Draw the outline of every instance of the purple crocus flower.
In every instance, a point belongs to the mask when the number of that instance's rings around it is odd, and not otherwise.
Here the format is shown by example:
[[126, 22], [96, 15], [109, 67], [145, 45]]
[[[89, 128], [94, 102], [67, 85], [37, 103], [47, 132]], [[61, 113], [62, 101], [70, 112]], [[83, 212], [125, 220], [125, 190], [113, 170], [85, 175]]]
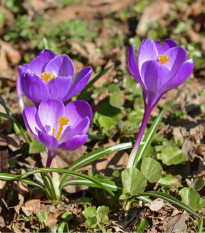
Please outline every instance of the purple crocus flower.
[[92, 111], [90, 106], [87, 102], [80, 100], [75, 101], [68, 103], [65, 107], [62, 101], [54, 99], [49, 99], [41, 102], [38, 109], [32, 106], [26, 107], [23, 112], [23, 116], [25, 123], [27, 127], [34, 135], [36, 139], [46, 146], [48, 154], [48, 157], [46, 166], [50, 167], [52, 161], [56, 154], [60, 150], [68, 150], [72, 151], [82, 146], [86, 141], [88, 137], [87, 134], [92, 118]]
[[164, 94], [168, 91], [178, 86], [187, 80], [193, 70], [193, 59], [187, 60], [187, 53], [185, 49], [177, 45], [175, 41], [168, 39], [164, 41], [163, 45], [160, 44], [160, 41], [154, 42], [149, 38], [141, 43], [138, 54], [138, 62], [136, 61], [135, 56], [134, 45], [131, 45], [128, 55], [128, 67], [131, 74], [141, 85], [144, 98], [145, 111], [143, 121], [134, 147], [131, 153], [130, 158], [128, 163], [128, 167], [132, 167], [141, 140], [150, 114], [153, 109], [159, 101]]
[[46, 49], [40, 52], [37, 57], [32, 59], [32, 61], [28, 64], [18, 67], [18, 71], [20, 76], [22, 90], [27, 98], [31, 100], [36, 107], [44, 100], [52, 98], [57, 99], [62, 101], [66, 101], [80, 92], [86, 85], [92, 73], [92, 68], [89, 66], [80, 71], [73, 83], [74, 73], [74, 67], [72, 62], [70, 58], [66, 55], [57, 55], [50, 50]]

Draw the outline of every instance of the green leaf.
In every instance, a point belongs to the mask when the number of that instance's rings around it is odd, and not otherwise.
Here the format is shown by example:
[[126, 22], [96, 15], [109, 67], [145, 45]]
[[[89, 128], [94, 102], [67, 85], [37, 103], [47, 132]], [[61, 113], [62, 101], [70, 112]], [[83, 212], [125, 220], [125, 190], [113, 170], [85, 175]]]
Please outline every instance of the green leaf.
[[99, 112], [98, 111], [99, 116], [104, 116], [111, 117], [113, 120], [114, 121], [116, 122], [122, 118], [123, 114], [122, 110], [118, 108], [112, 106], [109, 102], [106, 101], [100, 105]]
[[205, 183], [204, 179], [200, 177], [201, 178], [196, 178], [195, 180], [191, 179], [191, 180], [186, 179], [186, 181], [189, 187], [195, 189], [197, 191], [201, 190], [205, 185]]
[[114, 92], [111, 94], [110, 95], [110, 103], [113, 107], [120, 108], [123, 106], [124, 102], [122, 98], [123, 92], [124, 91], [117, 91], [119, 92]]
[[116, 124], [111, 117], [101, 115], [98, 117], [98, 121], [101, 127], [107, 129], [105, 130], [110, 130], [115, 127]]
[[99, 206], [97, 209], [97, 222], [103, 225], [105, 224], [109, 224], [108, 214], [109, 212], [109, 207], [105, 206]]
[[94, 83], [106, 73], [110, 70], [109, 69], [114, 65], [112, 65], [110, 66], [104, 70], [102, 71], [91, 80], [86, 86], [83, 90], [78, 97], [78, 99], [83, 99], [83, 97], [87, 91], [90, 87], [93, 87]]
[[90, 202], [90, 198], [86, 197], [84, 198], [82, 198], [80, 202], [80, 205], [88, 205]]
[[154, 121], [153, 123], [147, 132], [145, 136], [142, 141], [143, 142], [140, 146], [136, 155], [134, 163], [134, 166], [136, 166], [142, 157], [143, 158], [146, 154], [146, 153], [148, 150], [155, 135], [159, 125], [160, 124], [164, 114], [166, 110], [167, 109], [163, 109]]
[[24, 214], [22, 214], [23, 219], [27, 222], [29, 222], [31, 218], [31, 217]]
[[154, 191], [147, 191], [149, 192], [145, 192], [137, 194], [136, 197], [141, 196], [150, 196], [163, 199], [183, 209], [199, 218], [200, 218], [200, 215], [191, 207], [187, 205], [181, 201], [170, 195], [165, 193]]
[[82, 213], [85, 218], [92, 218], [96, 217], [96, 214], [97, 212], [95, 207], [89, 207], [85, 209]]
[[109, 84], [107, 88], [110, 95], [111, 94], [115, 92], [119, 92], [120, 90], [120, 88], [114, 83], [110, 83], [112, 84]]
[[132, 196], [144, 191], [145, 188], [147, 184], [147, 182], [145, 178], [142, 174], [137, 168], [133, 167], [132, 168], [128, 168], [124, 169], [121, 175], [122, 175], [123, 193], [128, 193]]
[[147, 6], [149, 5], [149, 1], [147, 0], [142, 0], [144, 1], [140, 1], [138, 2], [134, 5], [133, 10], [134, 11], [139, 14], [142, 13], [143, 9]]
[[97, 218], [95, 217], [90, 218], [92, 217], [90, 217], [86, 219], [85, 223], [84, 223], [86, 228], [90, 228], [90, 227], [98, 225], [97, 224]]
[[67, 222], [69, 222], [72, 218], [72, 212], [68, 211], [67, 211], [61, 215], [61, 219], [62, 219]]
[[184, 187], [186, 188], [181, 189], [179, 193], [181, 195], [182, 199], [183, 202], [195, 210], [200, 210], [200, 197], [197, 191], [192, 188]]
[[42, 152], [46, 151], [46, 147], [37, 140], [36, 139], [30, 143], [29, 148], [29, 154], [40, 154], [38, 153]]
[[173, 165], [174, 165], [186, 162], [186, 158], [185, 156], [179, 148], [171, 146], [166, 146], [168, 147], [163, 148], [160, 154], [159, 155], [159, 159], [161, 159], [164, 164], [168, 166]]
[[41, 211], [36, 214], [37, 218], [40, 223], [45, 223], [47, 221], [48, 217], [48, 213], [45, 211]]
[[190, 25], [186, 23], [181, 21], [181, 22], [178, 23], [178, 24], [173, 31], [174, 34], [179, 34], [183, 32], [186, 32], [190, 27]]
[[130, 91], [128, 92], [135, 93], [139, 93], [141, 91], [139, 86], [138, 84], [133, 78], [129, 77], [125, 77], [124, 79], [123, 77], [123, 85], [122, 85], [123, 87], [128, 89]]
[[201, 103], [200, 106], [201, 113], [205, 113], [205, 103]]
[[205, 198], [200, 198], [199, 205], [199, 210], [200, 210], [205, 207]]
[[153, 183], [158, 181], [161, 176], [162, 168], [159, 162], [152, 158], [146, 157], [144, 158], [143, 158], [141, 166], [141, 171], [142, 173], [149, 182]]
[[166, 175], [162, 175], [164, 176], [158, 180], [158, 184], [163, 187], [167, 187], [167, 188], [171, 186], [172, 185], [178, 184], [180, 187], [180, 184], [176, 178], [175, 178], [170, 174]]
[[148, 223], [146, 219], [142, 219], [138, 225], [136, 227], [134, 231], [134, 233], [144, 233], [145, 231], [146, 226], [147, 228]]
[[58, 233], [66, 233], [64, 232], [68, 233], [69, 232], [69, 228], [68, 223], [64, 222], [60, 223], [60, 224], [58, 228]]

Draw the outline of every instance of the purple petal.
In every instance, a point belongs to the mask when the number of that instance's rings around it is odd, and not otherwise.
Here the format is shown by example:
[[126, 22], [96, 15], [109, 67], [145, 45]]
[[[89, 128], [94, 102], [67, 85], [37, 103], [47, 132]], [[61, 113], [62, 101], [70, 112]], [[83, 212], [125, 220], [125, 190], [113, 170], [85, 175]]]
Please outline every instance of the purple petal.
[[59, 127], [58, 118], [60, 117], [64, 117], [64, 106], [62, 102], [58, 100], [52, 99], [47, 99], [49, 100], [42, 101], [40, 105], [39, 104], [38, 114], [41, 122], [46, 131], [46, 133], [52, 135], [53, 129], [54, 127], [55, 131], [56, 132], [57, 132]]
[[80, 136], [76, 136], [61, 144], [60, 144], [58, 148], [62, 149], [63, 150], [68, 150], [72, 151], [75, 150], [83, 145], [87, 140], [88, 136], [86, 135], [82, 135]]
[[57, 77], [48, 82], [47, 86], [49, 93], [49, 98], [57, 99], [62, 101], [65, 96], [68, 92], [71, 86], [72, 81], [72, 77], [71, 76], [69, 77]]
[[30, 71], [31, 72], [40, 77], [43, 72], [45, 72], [45, 67], [48, 62], [56, 56], [57, 55], [50, 50], [46, 49], [44, 50], [43, 50], [38, 54], [36, 58], [32, 59], [33, 60], [29, 63]]
[[52, 73], [52, 75], [57, 76], [55, 77], [63, 76], [61, 77], [66, 77], [71, 76], [73, 79], [74, 75], [74, 67], [72, 62], [70, 58], [66, 55], [57, 55], [56, 57], [49, 61], [47, 65], [46, 64], [45, 72]]
[[165, 67], [156, 61], [148, 61], [144, 63], [142, 67], [142, 78], [144, 81], [145, 86], [148, 91], [152, 91], [153, 92], [158, 93], [162, 86], [169, 81], [170, 75], [170, 71]]
[[158, 52], [154, 42], [149, 38], [147, 39], [141, 43], [138, 54], [138, 64], [139, 72], [141, 73], [142, 64], [147, 61], [152, 60], [157, 60], [158, 58]]
[[68, 125], [72, 127], [72, 128], [79, 124], [82, 120], [83, 119], [87, 117], [90, 119], [90, 123], [92, 119], [92, 110], [90, 106], [86, 101], [81, 100], [77, 100], [72, 102], [71, 102], [66, 105], [65, 110], [65, 115], [69, 120]]
[[37, 109], [34, 107], [26, 107], [23, 112], [23, 116], [26, 127], [34, 134], [37, 139], [38, 139], [38, 131], [36, 130], [43, 130], [43, 128], [41, 124], [40, 123], [39, 118], [37, 113]]
[[131, 74], [135, 79], [137, 81], [142, 85], [143, 85], [140, 75], [137, 62], [135, 58], [135, 53], [134, 46], [136, 45], [131, 45], [129, 49], [128, 56], [128, 68]]
[[88, 130], [89, 130], [90, 122], [89, 118], [88, 117], [84, 118], [75, 128], [72, 128], [69, 126], [64, 130], [60, 138], [59, 139], [59, 143], [62, 143], [66, 141], [75, 136], [79, 135], [83, 135], [87, 134]]
[[159, 56], [160, 55], [164, 55], [164, 54], [168, 49], [178, 46], [176, 42], [170, 39], [166, 39], [163, 44], [162, 46], [160, 42], [161, 41], [156, 41], [155, 44], [157, 48]]
[[71, 88], [66, 96], [63, 101], [67, 100], [79, 93], [79, 92], [83, 90], [87, 83], [92, 73], [92, 68], [89, 66], [80, 71], [71, 87]]
[[167, 91], [172, 89], [175, 88], [180, 85], [188, 79], [188, 78], [191, 74], [193, 70], [194, 65], [193, 60], [194, 59], [190, 59], [186, 61], [182, 64], [182, 65], [178, 71], [170, 80], [167, 84], [162, 87], [163, 92], [164, 91]]
[[46, 146], [46, 147], [49, 152], [50, 153], [54, 154], [55, 149], [57, 148], [59, 144], [58, 143], [57, 139], [54, 137], [44, 133], [42, 131], [38, 131], [38, 138], [40, 139], [38, 139], [42, 144]]
[[20, 76], [21, 84], [21, 86], [22, 90], [26, 97], [30, 99], [33, 103], [34, 105], [38, 106], [42, 100], [47, 99], [49, 96], [47, 85], [43, 79], [36, 76], [30, 73], [27, 72]]
[[170, 60], [166, 62], [163, 66], [167, 67], [171, 72], [170, 75], [172, 77], [178, 71], [181, 66], [187, 59], [187, 55], [186, 50], [181, 47], [177, 46], [177, 47], [172, 48], [166, 51], [164, 55], [169, 57], [170, 59]]
[[23, 73], [24, 73], [29, 69], [29, 65], [27, 64], [22, 65], [24, 66], [19, 66], [18, 68], [19, 76], [23, 75]]

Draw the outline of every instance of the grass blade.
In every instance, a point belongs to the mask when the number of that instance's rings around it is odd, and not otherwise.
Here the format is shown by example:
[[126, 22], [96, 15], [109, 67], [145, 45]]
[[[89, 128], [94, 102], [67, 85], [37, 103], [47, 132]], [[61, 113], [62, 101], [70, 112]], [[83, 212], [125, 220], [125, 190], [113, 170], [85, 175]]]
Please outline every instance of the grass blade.
[[72, 164], [71, 165], [68, 169], [71, 170], [77, 170], [77, 169], [82, 167], [100, 158], [101, 158], [106, 155], [110, 154], [114, 152], [121, 151], [127, 149], [132, 148], [132, 145], [133, 146], [131, 142], [127, 143], [124, 143], [107, 147], [105, 148], [101, 148], [91, 152], [85, 155], [84, 155], [78, 159]]
[[[96, 160], [103, 157], [104, 156], [112, 153], [115, 152], [127, 149], [132, 148], [132, 143], [121, 143], [121, 144], [110, 146], [105, 148], [101, 148], [91, 152], [85, 155], [84, 155], [78, 159], [73, 163], [72, 163], [68, 169], [71, 170], [77, 170], [77, 169], [82, 167], [86, 165], [91, 163]], [[67, 177], [67, 174], [63, 174], [61, 178], [61, 184], [65, 182]]]
[[204, 219], [202, 216], [199, 220], [198, 229], [197, 233], [198, 232], [199, 233], [203, 233]]
[[199, 218], [201, 217], [198, 213], [187, 205], [183, 203], [183, 202], [172, 196], [168, 194], [160, 192], [154, 191], [148, 191], [146, 192], [135, 195], [137, 196], [135, 197], [140, 196], [150, 196], [163, 199], [183, 209]]
[[114, 196], [113, 192], [108, 188], [105, 186], [100, 182], [95, 179], [88, 176], [80, 173], [78, 172], [73, 171], [65, 169], [55, 168], [39, 168], [41, 169], [36, 169], [26, 172], [25, 174], [20, 177], [23, 178], [24, 178], [30, 175], [37, 173], [48, 172], [52, 172], [65, 173], [69, 175], [71, 175], [82, 178], [92, 181], [92, 182], [97, 184], [100, 188], [105, 190], [106, 191], [112, 196]]
[[19, 182], [27, 184], [38, 188], [44, 191], [46, 191], [44, 187], [27, 178], [28, 179], [21, 178], [21, 175], [17, 175], [5, 173], [0, 173], [0, 180], [15, 181], [19, 181]]
[[[71, 185], [85, 185], [91, 187], [97, 188], [101, 188], [100, 186], [95, 183], [92, 182], [82, 178], [77, 178], [79, 179], [74, 179], [66, 180], [60, 187], [61, 191], [64, 187]], [[94, 178], [92, 179], [96, 179], [99, 183], [100, 182], [105, 186], [109, 188], [109, 189], [113, 191], [118, 191], [116, 190], [121, 189], [123, 188], [118, 186], [114, 183], [116, 182], [110, 181], [101, 180]]]

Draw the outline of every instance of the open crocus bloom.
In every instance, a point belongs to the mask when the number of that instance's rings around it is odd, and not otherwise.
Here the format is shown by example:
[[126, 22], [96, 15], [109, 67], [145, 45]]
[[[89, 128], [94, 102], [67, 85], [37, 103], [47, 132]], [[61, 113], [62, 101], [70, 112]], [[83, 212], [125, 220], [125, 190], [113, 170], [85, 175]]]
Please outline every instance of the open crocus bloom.
[[165, 40], [165, 42], [161, 46], [160, 41], [154, 42], [149, 38], [141, 43], [138, 54], [138, 62], [136, 61], [135, 56], [134, 45], [131, 45], [128, 55], [128, 67], [130, 72], [135, 79], [141, 84], [143, 92], [145, 107], [153, 108], [158, 102], [163, 95], [168, 91], [176, 87], [185, 82], [192, 72], [193, 68], [193, 60], [191, 59], [187, 60], [187, 55], [186, 50], [179, 46], [178, 46], [176, 42], [170, 39]]
[[46, 146], [48, 153], [48, 157], [47, 166], [49, 167], [52, 160], [56, 154], [60, 150], [70, 150], [72, 151], [82, 146], [86, 142], [87, 138], [87, 134], [92, 118], [92, 111], [90, 106], [87, 102], [79, 100], [68, 103], [65, 107], [61, 101], [54, 99], [49, 99], [41, 102], [38, 109], [34, 107], [26, 107], [23, 112], [23, 116], [25, 123], [27, 127], [34, 135], [36, 139]]
[[144, 133], [145, 128], [151, 112], [163, 95], [168, 91], [175, 88], [181, 84], [186, 81], [192, 72], [193, 68], [193, 59], [187, 60], [187, 55], [186, 50], [178, 46], [174, 40], [168, 39], [161, 45], [159, 41], [155, 42], [148, 38], [141, 43], [138, 54], [138, 62], [136, 61], [135, 56], [134, 45], [131, 45], [128, 55], [128, 66], [129, 70], [132, 75], [141, 85], [144, 98], [145, 110], [143, 120], [134, 146], [127, 163], [127, 167], [129, 168], [137, 165], [141, 158], [140, 156], [136, 157], [138, 149]]
[[57, 99], [63, 101], [65, 101], [69, 99], [80, 92], [86, 85], [92, 73], [92, 67], [87, 67], [80, 71], [73, 83], [74, 73], [74, 67], [72, 62], [70, 58], [66, 55], [57, 55], [50, 50], [47, 49], [43, 50], [28, 64], [18, 67], [18, 71], [20, 76], [22, 90], [27, 98], [31, 100], [35, 106], [39, 105], [41, 101], [51, 98]]

